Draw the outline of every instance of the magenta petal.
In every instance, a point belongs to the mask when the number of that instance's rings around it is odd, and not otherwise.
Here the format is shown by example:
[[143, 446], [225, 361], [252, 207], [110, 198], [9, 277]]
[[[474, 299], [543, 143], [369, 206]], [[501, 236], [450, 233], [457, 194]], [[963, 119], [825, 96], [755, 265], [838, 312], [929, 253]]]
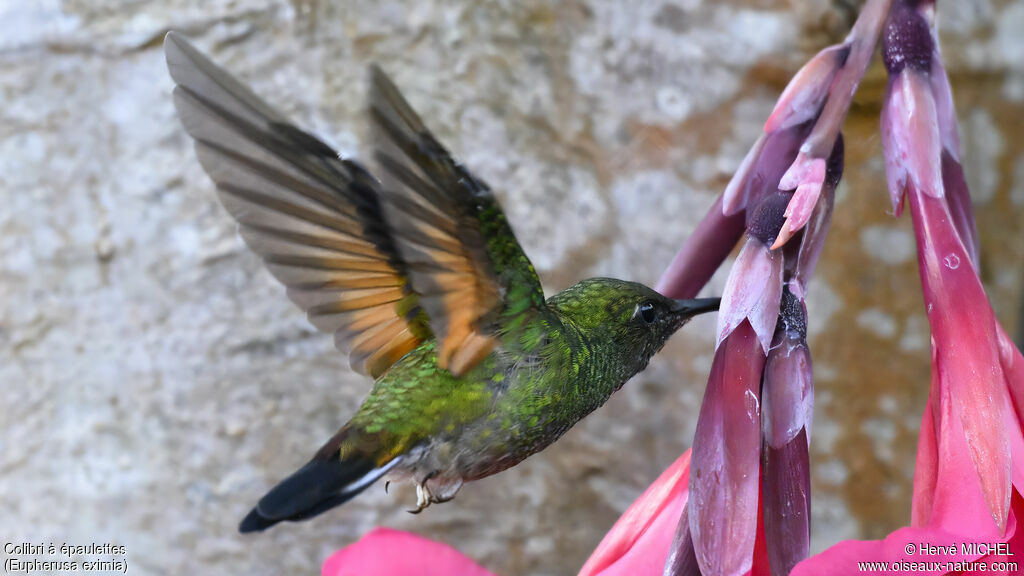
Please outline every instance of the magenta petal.
[[406, 576], [410, 574], [421, 576], [494, 576], [452, 547], [410, 533], [384, 528], [377, 528], [363, 536], [359, 541], [335, 553], [326, 560], [322, 567], [322, 576]]
[[813, 390], [811, 357], [807, 346], [800, 338], [790, 335], [784, 335], [776, 338], [768, 355], [765, 368], [762, 395], [762, 421], [765, 441], [774, 449], [781, 449], [808, 425], [813, 412]]
[[[960, 573], [964, 570], [921, 569], [926, 566], [934, 567], [936, 562], [962, 563], [984, 560], [989, 568], [988, 560], [1004, 559], [986, 555], [982, 552], [970, 553], [972, 547], [965, 549], [963, 545], [972, 543], [989, 544], [1002, 541], [1008, 542], [1010, 553], [1014, 553], [1024, 545], [1024, 531], [1018, 530], [1014, 520], [1008, 529], [1007, 540], [995, 540], [948, 532], [938, 528], [902, 528], [892, 533], [883, 540], [875, 541], [844, 541], [798, 564], [789, 576], [851, 576], [874, 572], [909, 576]], [[867, 570], [867, 563], [884, 562], [889, 569]], [[913, 568], [901, 569], [893, 562], [913, 562], [917, 565]], [[1021, 501], [1018, 496], [1015, 500], [1015, 513]], [[1019, 562], [1020, 557], [1015, 555], [1007, 560]], [[922, 550], [922, 544], [929, 545], [931, 549]], [[938, 552], [938, 546], [944, 547], [946, 551]], [[969, 574], [977, 573], [972, 569]]]
[[1018, 426], [1024, 426], [1024, 357], [1001, 325], [997, 325], [999, 344], [1000, 362], [1006, 378], [1008, 387], [1018, 420]]
[[674, 500], [664, 510], [661, 514], [653, 518], [647, 532], [614, 563], [597, 572], [597, 576], [662, 576], [672, 537], [680, 514], [685, 503], [679, 500]]
[[843, 44], [829, 47], [821, 51], [803, 66], [792, 79], [784, 90], [764, 127], [764, 131], [768, 133], [787, 128], [815, 118], [820, 112], [835, 76], [849, 54], [849, 45]]
[[746, 320], [750, 322], [766, 354], [773, 336], [778, 317], [782, 288], [782, 279], [783, 258], [781, 254], [771, 251], [760, 241], [748, 237], [735, 263], [727, 280], [718, 317], [717, 346]]
[[[911, 513], [911, 525], [917, 527], [926, 526], [930, 520], [933, 507], [938, 477], [938, 455], [937, 424], [934, 417], [933, 401], [931, 395], [926, 404], [922, 419], [914, 471], [912, 506]], [[932, 389], [934, 394], [938, 387], [936, 371], [933, 369], [933, 382]]]
[[[798, 564], [790, 576], [818, 576], [824, 574], [839, 576], [851, 576], [870, 572], [865, 562], [886, 562], [888, 570], [876, 568], [873, 572], [904, 575], [961, 573], [972, 575], [982, 573], [1017, 574], [1021, 565], [1020, 560], [1024, 555], [1024, 527], [1017, 525], [1024, 514], [1024, 501], [1019, 493], [1015, 492], [1005, 538], [959, 532], [952, 532], [936, 526], [901, 528], [880, 541], [844, 541]], [[995, 562], [1016, 562], [1018, 570], [1002, 572], [988, 572], [995, 569]], [[983, 562], [986, 566], [972, 565], [947, 566], [943, 569], [937, 569], [936, 562], [952, 563]], [[991, 545], [1006, 542], [1007, 553], [986, 553]], [[915, 566], [898, 565], [894, 562], [915, 562]], [[975, 542], [983, 546], [972, 546]], [[923, 549], [922, 544], [931, 546]]]
[[807, 223], [813, 212], [825, 181], [826, 171], [826, 160], [819, 158], [809, 158], [802, 151], [779, 183], [780, 189], [787, 189], [796, 188], [794, 195], [787, 208], [785, 214], [787, 218], [782, 230], [772, 247], [776, 249], [782, 246], [798, 231]]
[[767, 549], [772, 576], [786, 576], [796, 564], [808, 557], [810, 537], [810, 471], [807, 434], [805, 429], [801, 429], [797, 435], [779, 449], [765, 444], [763, 489], [764, 525]]
[[[948, 382], [943, 382], [944, 374], [948, 373], [943, 364], [940, 346], [936, 345], [937, 358], [933, 365], [938, 372], [938, 394], [931, 397], [939, 406], [934, 413], [938, 425], [937, 440], [937, 462], [936, 483], [928, 526], [940, 528], [951, 533], [996, 539], [1002, 537], [1004, 528], [994, 516], [988, 495], [984, 487], [985, 479], [970, 471], [977, 469], [963, 418], [963, 410]], [[1001, 415], [1005, 418], [1007, 410], [1003, 410]]]
[[[581, 569], [579, 576], [622, 574], [660, 574], [667, 554], [675, 526], [687, 501], [691, 456], [688, 450], [659, 476], [651, 485], [623, 514], [604, 538]], [[648, 569], [640, 571], [641, 565]]]
[[950, 220], [944, 201], [923, 194], [911, 187], [909, 194], [918, 248], [919, 270], [934, 341], [941, 394], [950, 396], [958, 418], [962, 423], [972, 462], [989, 510], [1000, 532], [1005, 528], [1010, 498], [1010, 457], [1004, 413], [1010, 405], [1000, 361], [995, 320], [980, 280], [969, 263], [969, 257]]
[[765, 356], [753, 328], [744, 321], [722, 343], [716, 352], [695, 433], [690, 477], [689, 522], [698, 564], [705, 576], [739, 576], [750, 570], [757, 530], [760, 446], [759, 391]]

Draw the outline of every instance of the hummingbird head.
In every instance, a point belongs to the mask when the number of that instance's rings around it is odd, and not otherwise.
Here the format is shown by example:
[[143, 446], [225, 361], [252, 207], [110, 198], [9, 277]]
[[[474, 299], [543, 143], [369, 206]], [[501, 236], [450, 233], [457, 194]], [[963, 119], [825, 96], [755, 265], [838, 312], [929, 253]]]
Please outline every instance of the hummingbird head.
[[623, 366], [635, 373], [643, 369], [654, 354], [660, 350], [671, 335], [694, 316], [702, 313], [718, 310], [720, 298], [677, 300], [668, 298], [642, 284], [608, 278], [593, 278], [582, 281], [550, 298], [549, 303], [577, 328], [593, 347], [600, 347], [602, 354], [613, 357]]

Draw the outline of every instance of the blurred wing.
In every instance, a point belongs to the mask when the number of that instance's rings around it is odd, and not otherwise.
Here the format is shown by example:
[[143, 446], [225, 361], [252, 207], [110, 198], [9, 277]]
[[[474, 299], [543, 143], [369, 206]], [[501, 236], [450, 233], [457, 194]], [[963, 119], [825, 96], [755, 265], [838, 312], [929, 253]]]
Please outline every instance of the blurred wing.
[[329, 146], [298, 128], [174, 32], [168, 33], [164, 45], [169, 71], [176, 84], [173, 100], [186, 131], [194, 138], [197, 157], [218, 188], [219, 198], [229, 213], [239, 222], [242, 239], [262, 258], [270, 272], [287, 287], [288, 296], [307, 313], [309, 320], [320, 330], [334, 333], [337, 346], [349, 354], [352, 368], [375, 377], [430, 335], [383, 216], [378, 183], [355, 162], [341, 160]]
[[456, 162], [428, 130], [391, 81], [379, 68], [371, 67], [371, 109], [379, 147], [375, 154], [382, 171], [384, 206], [397, 248], [405, 264], [411, 283], [429, 317], [431, 329], [438, 338], [439, 364], [456, 374], [463, 373], [491, 351], [502, 335], [516, 336], [516, 327], [522, 325], [529, 312], [543, 306], [543, 290], [532, 265], [522, 250], [489, 188]]

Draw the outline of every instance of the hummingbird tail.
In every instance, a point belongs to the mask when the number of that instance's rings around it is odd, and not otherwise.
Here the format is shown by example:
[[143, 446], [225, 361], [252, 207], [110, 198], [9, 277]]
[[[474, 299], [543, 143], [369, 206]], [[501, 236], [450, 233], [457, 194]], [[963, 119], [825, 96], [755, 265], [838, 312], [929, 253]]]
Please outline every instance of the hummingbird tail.
[[326, 459], [318, 456], [269, 491], [240, 523], [239, 532], [244, 533], [262, 531], [282, 521], [299, 521], [309, 519], [346, 502], [361, 492], [389, 471], [402, 458], [396, 458], [381, 466], [371, 458], [360, 457], [343, 460], [336, 456]]

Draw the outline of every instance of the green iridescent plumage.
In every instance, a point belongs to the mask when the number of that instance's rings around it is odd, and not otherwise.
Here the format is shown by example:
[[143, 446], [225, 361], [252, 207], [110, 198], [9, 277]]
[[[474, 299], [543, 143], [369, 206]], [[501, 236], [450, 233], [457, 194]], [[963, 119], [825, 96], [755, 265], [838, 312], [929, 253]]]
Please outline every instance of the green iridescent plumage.
[[549, 445], [646, 366], [670, 335], [693, 315], [717, 309], [718, 300], [672, 301], [637, 283], [602, 278], [586, 280], [545, 300], [537, 274], [522, 250], [489, 187], [451, 158], [384, 74], [371, 68], [371, 115], [376, 131], [377, 179], [355, 161], [341, 159], [330, 147], [298, 128], [173, 32], [164, 42], [178, 113], [226, 209], [239, 223], [240, 234], [318, 328], [334, 334], [338, 347], [349, 354], [352, 367], [377, 379], [371, 393], [351, 419], [306, 465], [272, 489], [241, 524], [242, 532], [261, 530], [283, 520], [304, 520], [343, 503], [381, 477], [412, 480], [418, 488], [418, 509], [452, 498], [464, 481], [479, 479], [506, 469]]

